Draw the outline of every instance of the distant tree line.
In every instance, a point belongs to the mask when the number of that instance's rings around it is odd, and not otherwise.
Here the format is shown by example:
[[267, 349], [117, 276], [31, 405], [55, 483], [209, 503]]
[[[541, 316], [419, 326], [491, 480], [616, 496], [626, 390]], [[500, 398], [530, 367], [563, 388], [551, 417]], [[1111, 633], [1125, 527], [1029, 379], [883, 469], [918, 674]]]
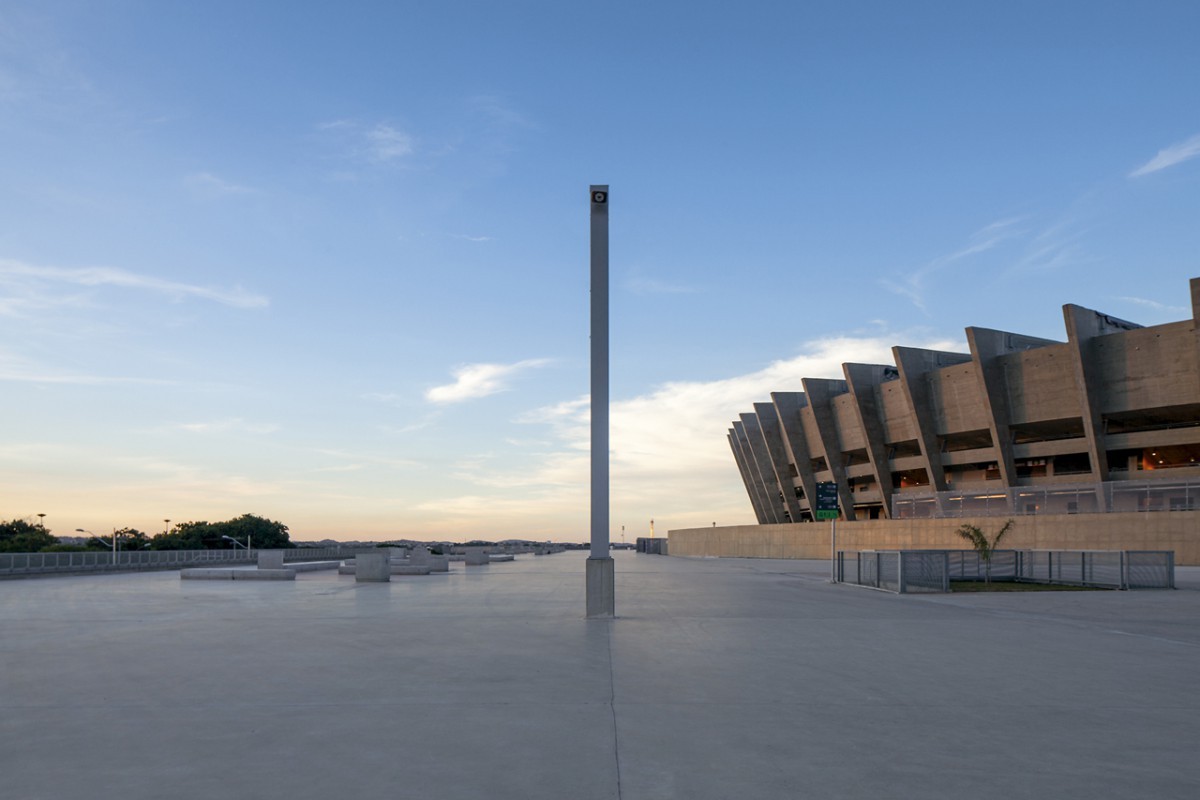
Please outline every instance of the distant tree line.
[[27, 552], [111, 550], [114, 537], [119, 550], [174, 550], [231, 549], [248, 546], [257, 549], [276, 549], [293, 547], [289, 537], [289, 529], [285, 524], [252, 514], [246, 514], [230, 520], [210, 523], [206, 521], [178, 523], [169, 530], [152, 536], [133, 528], [116, 529], [109, 538], [94, 536], [81, 545], [64, 544], [41, 524], [22, 519], [0, 522], [0, 552]]

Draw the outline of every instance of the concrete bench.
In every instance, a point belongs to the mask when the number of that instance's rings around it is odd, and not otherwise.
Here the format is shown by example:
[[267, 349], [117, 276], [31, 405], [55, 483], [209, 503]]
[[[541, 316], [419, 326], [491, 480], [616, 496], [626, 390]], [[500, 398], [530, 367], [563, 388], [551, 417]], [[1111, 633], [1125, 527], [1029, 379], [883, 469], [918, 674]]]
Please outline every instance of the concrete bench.
[[306, 572], [338, 569], [341, 562], [337, 561], [317, 561], [315, 562], [298, 562], [290, 564], [287, 568], [300, 572]]
[[296, 580], [296, 570], [292, 569], [217, 568], [189, 568], [180, 571], [180, 579], [185, 580]]

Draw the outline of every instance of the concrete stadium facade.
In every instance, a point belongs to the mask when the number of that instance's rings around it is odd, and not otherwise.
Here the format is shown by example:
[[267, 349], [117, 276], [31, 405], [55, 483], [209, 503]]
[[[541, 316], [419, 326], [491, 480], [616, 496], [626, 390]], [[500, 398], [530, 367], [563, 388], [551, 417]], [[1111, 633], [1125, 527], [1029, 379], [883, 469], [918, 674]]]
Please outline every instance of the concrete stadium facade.
[[1066, 342], [977, 327], [966, 328], [969, 353], [893, 347], [894, 364], [843, 364], [843, 379], [803, 378], [801, 391], [778, 391], [735, 421], [727, 436], [759, 525], [792, 525], [814, 519], [810, 503], [819, 482], [836, 482], [842, 521], [964, 518], [1003, 515], [1072, 515], [1200, 510], [1200, 279], [1190, 280], [1192, 319], [1145, 327], [1076, 305], [1063, 306]]

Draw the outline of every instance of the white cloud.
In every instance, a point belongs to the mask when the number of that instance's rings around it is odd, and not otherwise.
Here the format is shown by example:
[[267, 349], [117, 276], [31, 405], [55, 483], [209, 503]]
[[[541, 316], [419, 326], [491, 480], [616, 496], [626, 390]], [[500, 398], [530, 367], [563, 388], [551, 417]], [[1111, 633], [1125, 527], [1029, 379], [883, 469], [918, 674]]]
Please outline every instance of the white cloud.
[[921, 311], [928, 313], [924, 298], [925, 282], [929, 277], [946, 267], [968, 258], [994, 249], [1007, 240], [1022, 235], [1022, 231], [1015, 226], [1022, 221], [1019, 217], [996, 221], [982, 228], [972, 234], [965, 245], [957, 250], [937, 258], [914, 270], [908, 271], [901, 280], [882, 279], [881, 283], [890, 290], [907, 298]]
[[1137, 305], [1167, 314], [1190, 314], [1192, 310], [1182, 307], [1176, 306], [1172, 306], [1156, 301], [1148, 299], [1130, 296], [1121, 296], [1116, 299]]
[[[753, 411], [753, 402], [768, 402], [772, 391], [802, 391], [802, 377], [842, 377], [842, 362], [892, 364], [891, 347], [898, 343], [965, 353], [965, 343], [919, 335], [885, 334], [835, 337], [808, 342], [799, 356], [776, 361], [750, 373], [708, 382], [689, 381], [665, 383], [637, 397], [614, 401], [611, 408], [611, 469], [614, 526], [656, 517], [664, 526], [710, 525], [711, 521], [751, 521], [750, 508], [724, 435], [739, 414]], [[590, 401], [586, 396], [539, 408], [522, 415], [517, 422], [547, 425], [554, 444], [522, 461], [519, 469], [506, 469], [504, 458], [455, 465], [472, 485], [508, 490], [502, 499], [525, 498], [526, 507], [541, 513], [586, 509], [590, 464]], [[478, 495], [456, 498], [448, 505], [464, 518], [483, 513], [488, 504]]]
[[280, 426], [274, 423], [252, 423], [239, 418], [226, 419], [204, 422], [181, 423], [178, 427], [182, 430], [192, 433], [203, 434], [228, 433], [253, 434], [266, 434], [273, 433], [279, 430]]
[[368, 152], [374, 160], [386, 162], [412, 154], [414, 149], [412, 136], [388, 124], [379, 123], [365, 131], [365, 137], [368, 147]]
[[188, 174], [184, 179], [184, 184], [190, 188], [207, 194], [224, 195], [250, 194], [256, 191], [255, 189], [227, 181], [207, 172]]
[[623, 285], [626, 290], [636, 295], [659, 294], [685, 294], [696, 293], [700, 290], [691, 286], [638, 276], [624, 280]]
[[428, 401], [437, 404], [455, 403], [483, 397], [506, 390], [510, 379], [520, 372], [550, 364], [551, 359], [527, 359], [513, 364], [490, 364], [486, 363], [467, 365], [455, 370], [453, 383], [431, 388], [424, 394]]
[[0, 349], [0, 381], [41, 384], [78, 385], [153, 385], [158, 386], [177, 385], [175, 381], [72, 373], [66, 373], [32, 363], [27, 360]]
[[22, 281], [26, 290], [34, 291], [37, 284], [51, 283], [87, 287], [109, 286], [155, 292], [169, 296], [178, 301], [188, 298], [204, 299], [239, 308], [258, 308], [270, 305], [267, 297], [249, 292], [238, 286], [224, 289], [177, 282], [108, 267], [67, 268], [35, 265], [8, 259], [0, 259], [0, 284], [12, 286]]
[[1200, 133], [1188, 139], [1170, 146], [1160, 151], [1146, 163], [1129, 174], [1128, 178], [1136, 178], [1168, 168], [1200, 156]]

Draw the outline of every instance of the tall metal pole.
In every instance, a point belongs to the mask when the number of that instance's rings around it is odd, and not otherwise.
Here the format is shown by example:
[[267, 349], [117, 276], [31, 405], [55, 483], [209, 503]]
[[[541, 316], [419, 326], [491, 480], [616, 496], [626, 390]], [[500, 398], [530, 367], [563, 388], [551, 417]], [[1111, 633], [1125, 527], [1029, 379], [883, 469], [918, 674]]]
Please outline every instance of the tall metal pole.
[[615, 615], [614, 571], [609, 542], [610, 485], [609, 480], [609, 306], [608, 185], [591, 185], [590, 190], [590, 296], [591, 338], [590, 346], [591, 474], [590, 554], [587, 565], [587, 617], [611, 617]]

